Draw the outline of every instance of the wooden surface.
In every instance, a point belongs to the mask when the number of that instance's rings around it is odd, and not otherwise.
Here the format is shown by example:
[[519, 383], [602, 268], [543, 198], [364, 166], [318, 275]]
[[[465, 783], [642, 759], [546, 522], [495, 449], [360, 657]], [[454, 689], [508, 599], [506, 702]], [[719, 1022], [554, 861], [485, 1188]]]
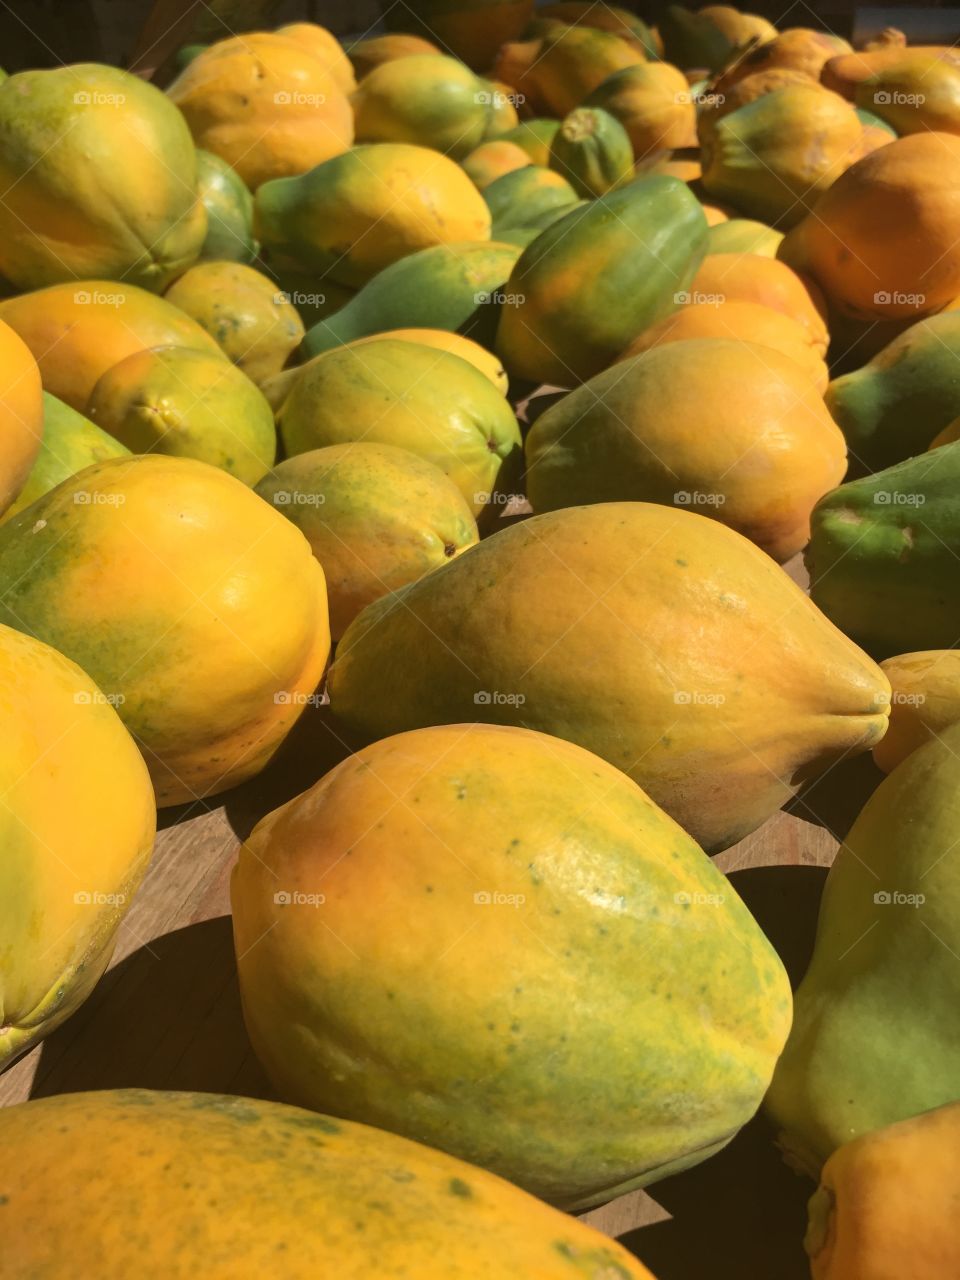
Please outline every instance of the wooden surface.
[[[208, 804], [164, 811], [151, 868], [120, 930], [112, 966], [86, 1003], [68, 1022], [0, 1077], [0, 1106], [67, 1091], [132, 1086], [273, 1096], [249, 1046], [241, 1018], [229, 917], [229, 877], [239, 844], [259, 818], [312, 783], [349, 752], [326, 707], [309, 708], [273, 763], [259, 778]], [[810, 1184], [785, 1169], [762, 1118], [757, 1119], [720, 1155], [645, 1192], [631, 1193], [585, 1216], [631, 1249], [663, 1280], [808, 1280], [801, 1243]], [[716, 859], [778, 949], [794, 981], [802, 974], [810, 954], [822, 883], [839, 841], [880, 777], [867, 756], [838, 764], [814, 789], [745, 840]]]

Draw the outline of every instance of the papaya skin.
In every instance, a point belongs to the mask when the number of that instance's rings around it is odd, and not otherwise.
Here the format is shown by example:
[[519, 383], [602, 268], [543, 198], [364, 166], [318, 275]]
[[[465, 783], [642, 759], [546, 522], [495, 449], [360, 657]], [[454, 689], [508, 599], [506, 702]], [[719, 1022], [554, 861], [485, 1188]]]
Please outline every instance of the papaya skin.
[[[525, 725], [578, 743], [624, 770], [709, 852], [728, 846], [756, 827], [795, 789], [845, 751], [866, 751], [884, 734], [890, 686], [880, 669], [830, 623], [770, 558], [733, 530], [688, 511], [636, 501], [570, 508], [534, 517], [501, 531], [429, 576], [364, 610], [342, 638], [328, 683], [333, 712], [351, 732], [366, 741], [430, 724], [476, 719]], [[476, 702], [478, 689], [525, 696], [526, 703]], [[755, 650], [758, 634], [777, 656], [776, 670], [763, 668]], [[700, 643], [700, 625], [711, 628], [711, 646]], [[682, 702], [685, 691], [701, 691], [705, 699]], [[690, 788], [691, 759], [696, 761], [697, 786]], [[745, 602], [735, 611], [725, 603], [732, 598]]]
[[110, 367], [132, 353], [154, 346], [179, 345], [219, 354], [220, 348], [198, 323], [167, 301], [134, 286], [103, 280], [90, 280], [78, 285], [64, 283], [0, 301], [0, 320], [19, 334], [36, 359], [45, 390], [82, 413], [98, 379]]
[[78, 666], [47, 645], [0, 624], [0, 706], [5, 721], [0, 776], [4, 792], [2, 892], [0, 896], [0, 933], [5, 941], [0, 962], [0, 1069], [64, 1021], [86, 998], [112, 954], [115, 933], [147, 868], [157, 824], [153, 793], [141, 755], [107, 698]]
[[592, 27], [557, 25], [539, 39], [502, 47], [494, 64], [494, 78], [507, 82], [522, 96], [534, 114], [562, 118], [582, 104], [608, 76], [626, 67], [644, 63], [646, 56], [640, 44]]
[[167, 289], [166, 300], [188, 315], [212, 337], [227, 358], [258, 385], [281, 370], [304, 337], [305, 329], [293, 299], [260, 271], [241, 263], [212, 262], [196, 264]]
[[[255, 1047], [283, 1097], [426, 1139], [567, 1209], [582, 1208], [693, 1164], [722, 1146], [756, 1108], [790, 1022], [789, 984], [779, 960], [729, 885], [694, 843], [622, 773], [577, 746], [514, 726], [465, 724], [416, 730], [372, 745], [260, 824], [241, 851], [231, 887], [245, 1017]], [[324, 905], [316, 911], [276, 906], [277, 883], [308, 893], [323, 884]], [[402, 904], [412, 930], [395, 942], [374, 936], [373, 921]], [[599, 995], [597, 963], [645, 979]], [[655, 1029], [665, 1016], [673, 1029], [660, 1051]], [[674, 981], [680, 963], [699, 977], [687, 984]], [[548, 1045], [561, 1046], [547, 1073], [541, 1068]], [[710, 907], [684, 908], [685, 897]], [[483, 959], [503, 957], [495, 971]]]
[[[42, 1274], [57, 1280], [83, 1273], [116, 1280], [135, 1274], [143, 1280], [168, 1280], [178, 1272], [229, 1280], [243, 1274], [275, 1275], [279, 1256], [284, 1276], [300, 1280], [335, 1274], [343, 1280], [363, 1280], [374, 1272], [385, 1280], [438, 1275], [457, 1280], [480, 1276], [502, 1280], [654, 1280], [645, 1267], [617, 1243], [483, 1171], [406, 1139], [272, 1102], [204, 1093], [113, 1090], [55, 1096], [4, 1109], [0, 1122], [3, 1145], [19, 1156], [2, 1175], [5, 1256], [21, 1274]], [[143, 1215], [144, 1192], [161, 1206], [156, 1214]]]
[[906, 47], [903, 39], [876, 48], [837, 55], [826, 62], [821, 71], [821, 81], [827, 87], [854, 101], [858, 85], [907, 59], [918, 59], [923, 61], [942, 56], [952, 57], [957, 51], [951, 46], [916, 46]]
[[532, 163], [546, 167], [549, 163], [549, 156], [551, 144], [560, 124], [559, 119], [534, 118], [522, 121], [519, 125], [500, 135], [498, 141], [502, 142], [507, 141], [514, 143], [527, 153]]
[[43, 433], [44, 406], [40, 371], [29, 347], [12, 327], [0, 320], [0, 517], [9, 509], [26, 483], [41, 448]]
[[123, 696], [118, 711], [144, 753], [161, 807], [219, 792], [260, 771], [277, 749], [321, 679], [330, 649], [324, 576], [303, 535], [240, 482], [219, 469], [191, 459], [148, 455], [104, 461], [85, 469], [0, 526], [0, 619], [58, 648], [89, 671], [107, 695]]
[[960, 134], [960, 53], [933, 58], [911, 55], [856, 85], [855, 102], [860, 107], [875, 113], [901, 136], [929, 130]]
[[799, 323], [807, 333], [812, 347], [821, 357], [826, 355], [829, 337], [824, 315], [826, 309], [822, 295], [814, 283], [778, 260], [759, 253], [714, 253], [706, 254], [686, 292], [690, 299], [704, 298], [711, 302], [722, 301], [745, 301], [757, 303], [779, 311]]
[[[960, 806], [960, 726], [953, 725], [908, 756], [877, 788], [853, 825], [826, 879], [811, 964], [796, 992], [794, 1025], [765, 1104], [789, 1161], [815, 1177], [836, 1149], [864, 1134], [955, 1100], [959, 1052], [951, 1018], [960, 992], [955, 953], [960, 944], [956, 835]], [[923, 975], [923, 1000], [917, 998], [918, 975]], [[890, 1035], [891, 1018], [896, 1018], [896, 1035]]]
[[[349, 345], [356, 346], [386, 338], [415, 343], [437, 349], [459, 357], [474, 365], [504, 396], [508, 392], [508, 381], [506, 373], [497, 357], [470, 339], [459, 334], [437, 329], [421, 328], [391, 330], [357, 339]], [[293, 370], [294, 375], [299, 370]]]
[[418, 36], [400, 33], [390, 33], [384, 35], [369, 37], [359, 41], [347, 48], [346, 52], [353, 66], [358, 82], [377, 66], [395, 59], [419, 55], [429, 55], [440, 56], [442, 52], [435, 44]]
[[492, 88], [482, 81], [462, 62], [450, 57], [423, 55], [386, 62], [367, 73], [352, 97], [357, 141], [361, 143], [405, 143], [436, 150], [455, 160], [463, 158], [484, 140], [490, 123]]
[[669, 63], [651, 62], [633, 65], [611, 74], [586, 98], [584, 106], [601, 108], [615, 117], [625, 129], [630, 139], [636, 161], [660, 150], [670, 151], [697, 146], [696, 107], [683, 73]]
[[551, 167], [567, 177], [581, 198], [596, 198], [633, 177], [634, 161], [632, 144], [626, 131], [616, 118], [600, 108], [581, 107], [569, 114], [562, 123], [551, 148]]
[[198, 193], [207, 213], [207, 230], [199, 255], [199, 260], [251, 262], [259, 252], [259, 246], [253, 235], [253, 199], [251, 193], [233, 169], [217, 155], [197, 149]]
[[574, 206], [578, 200], [578, 193], [566, 174], [531, 164], [517, 169], [495, 180], [482, 193], [493, 220], [492, 237], [499, 240], [506, 232], [530, 225], [537, 226], [543, 218], [551, 219]]
[[311, 52], [330, 74], [343, 94], [351, 94], [356, 88], [356, 80], [353, 68], [348, 57], [339, 40], [328, 30], [319, 24], [308, 22], [297, 22], [284, 25], [276, 29], [275, 34], [300, 44]]
[[811, 29], [797, 27], [782, 31], [774, 38], [749, 49], [723, 70], [713, 85], [713, 92], [725, 95], [733, 85], [754, 74], [776, 68], [786, 68], [802, 72], [813, 80], [819, 80], [824, 64], [830, 59], [852, 52], [851, 46], [840, 37]]
[[727, 223], [711, 227], [708, 236], [707, 255], [718, 253], [748, 253], [775, 258], [778, 248], [784, 234], [763, 223], [754, 220], [731, 217]]
[[494, 181], [505, 174], [533, 163], [528, 154], [516, 143], [501, 139], [494, 139], [482, 143], [467, 155], [461, 163], [464, 170], [481, 192]]
[[884, 773], [889, 773], [912, 752], [951, 725], [960, 721], [960, 652], [951, 649], [904, 654], [886, 660], [881, 665], [891, 683], [892, 692], [890, 724], [887, 734], [873, 750], [874, 761]]
[[960, 1175], [960, 1104], [953, 1103], [883, 1128], [847, 1144], [834, 1153], [824, 1167], [819, 1188], [810, 1202], [809, 1223], [805, 1244], [810, 1255], [812, 1280], [893, 1280], [900, 1275], [922, 1275], [927, 1280], [950, 1280], [960, 1272], [960, 1246], [955, 1227], [955, 1204]]

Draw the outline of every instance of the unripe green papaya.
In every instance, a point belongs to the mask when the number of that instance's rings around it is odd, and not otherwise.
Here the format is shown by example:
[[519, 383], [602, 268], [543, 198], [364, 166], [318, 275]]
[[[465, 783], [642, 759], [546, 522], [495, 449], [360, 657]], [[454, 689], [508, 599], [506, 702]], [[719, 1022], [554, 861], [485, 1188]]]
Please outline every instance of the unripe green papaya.
[[777, 250], [784, 237], [782, 233], [764, 223], [748, 219], [731, 218], [724, 222], [718, 223], [709, 228], [707, 253], [757, 254], [773, 258], [777, 257]]
[[234, 169], [217, 155], [197, 148], [197, 179], [199, 196], [207, 212], [207, 232], [199, 256], [203, 260], [232, 261], [250, 264], [257, 255], [260, 247], [253, 234], [253, 196]]
[[496, 242], [468, 242], [438, 245], [404, 257], [379, 273], [339, 310], [309, 329], [300, 348], [305, 359], [360, 337], [397, 328], [438, 328], [461, 332], [486, 346], [492, 342], [498, 310], [488, 303], [505, 283], [521, 252], [517, 246]]
[[564, 176], [581, 196], [587, 198], [597, 197], [628, 180], [633, 174], [634, 157], [630, 139], [624, 128], [612, 115], [598, 107], [581, 107], [566, 116], [553, 141], [550, 159], [551, 168]]
[[854, 475], [883, 468], [926, 450], [936, 435], [960, 414], [960, 311], [948, 311], [917, 322], [895, 338], [861, 368], [832, 380], [825, 396], [828, 408], [847, 438]]
[[790, 1162], [816, 1177], [823, 1162], [842, 1144], [858, 1136], [955, 1100], [960, 1072], [960, 1043], [955, 1030], [960, 994], [960, 843], [960, 725], [952, 725], [906, 758], [879, 786], [855, 822], [829, 873], [823, 895], [812, 961], [796, 993], [794, 1026], [765, 1103], [780, 1132], [780, 1142]]
[[614, 361], [634, 336], [676, 307], [678, 295], [688, 287], [706, 251], [707, 223], [701, 205], [686, 184], [671, 176], [657, 175], [632, 182], [566, 214], [529, 245], [517, 263], [504, 290], [514, 303], [502, 307], [496, 338], [497, 351], [511, 376], [568, 387], [595, 375]]
[[491, 120], [493, 89], [463, 63], [451, 57], [423, 54], [383, 63], [364, 77], [352, 97], [358, 143], [386, 142], [415, 144], [442, 152], [457, 159], [466, 155], [484, 140]]
[[560, 126], [560, 120], [548, 118], [532, 118], [499, 135], [497, 140], [515, 143], [528, 154], [532, 163], [548, 167], [550, 150], [553, 139]]
[[813, 510], [811, 540], [806, 553], [813, 599], [834, 623], [875, 656], [883, 657], [922, 650], [953, 647], [960, 636], [960, 442], [946, 445], [869, 476], [846, 483], [825, 496]]
[[550, 169], [535, 165], [529, 165], [503, 175], [490, 184], [482, 193], [493, 219], [492, 238], [497, 239], [504, 231], [519, 227], [538, 226], [540, 217], [567, 209], [578, 201], [578, 195], [566, 177]]

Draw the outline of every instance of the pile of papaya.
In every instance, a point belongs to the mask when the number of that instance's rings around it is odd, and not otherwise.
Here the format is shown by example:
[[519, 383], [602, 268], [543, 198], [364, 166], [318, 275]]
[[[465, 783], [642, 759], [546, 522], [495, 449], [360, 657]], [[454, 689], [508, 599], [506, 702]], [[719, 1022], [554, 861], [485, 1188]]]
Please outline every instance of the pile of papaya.
[[[0, 1072], [72, 1018], [108, 969], [124, 918], [164, 857], [156, 833], [286, 771], [308, 780], [243, 838], [231, 871], [232, 928], [245, 1027], [274, 1099], [141, 1089], [59, 1092], [0, 1109], [0, 1276], [50, 1280], [244, 1276], [504, 1280], [651, 1280], [643, 1230], [619, 1243], [575, 1216], [717, 1158], [747, 1125], [807, 1183], [809, 1222], [778, 1239], [777, 1275], [829, 1280], [956, 1280], [960, 1269], [960, 504], [960, 53], [887, 30], [865, 44], [720, 5], [623, 7], [578, 0], [413, 0], [385, 8], [382, 28], [349, 38], [306, 20], [186, 47], [151, 79], [105, 63], [6, 69], [0, 98]], [[778, 841], [784, 806], [803, 817], [829, 779], [863, 782], [799, 951], [739, 891], [729, 852], [743, 840]], [[344, 758], [326, 770], [298, 721], [329, 725]], [[783, 849], [783, 921], [801, 870]]]

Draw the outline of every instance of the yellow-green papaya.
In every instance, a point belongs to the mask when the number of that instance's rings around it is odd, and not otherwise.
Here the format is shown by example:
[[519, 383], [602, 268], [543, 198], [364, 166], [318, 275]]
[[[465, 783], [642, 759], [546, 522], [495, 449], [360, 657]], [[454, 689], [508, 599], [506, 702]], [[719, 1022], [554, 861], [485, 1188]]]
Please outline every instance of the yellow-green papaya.
[[592, 198], [600, 196], [633, 176], [634, 158], [631, 141], [624, 128], [614, 116], [598, 107], [581, 107], [564, 118], [552, 144], [550, 162], [551, 167], [566, 178], [581, 197]]
[[560, 120], [547, 118], [533, 118], [519, 122], [520, 124], [500, 135], [497, 141], [514, 143], [526, 152], [532, 163], [548, 167], [550, 149], [554, 137], [560, 126]]
[[235, 170], [217, 155], [198, 148], [197, 153], [198, 193], [207, 213], [207, 230], [199, 255], [200, 260], [231, 261], [249, 263], [258, 255], [259, 245], [253, 234], [253, 197]]
[[493, 240], [499, 240], [506, 231], [525, 226], [538, 226], [541, 219], [550, 219], [578, 202], [578, 194], [566, 177], [550, 168], [529, 164], [504, 175], [492, 182], [482, 193], [493, 220]]
[[960, 721], [960, 651], [953, 649], [941, 649], [902, 654], [886, 660], [881, 665], [891, 684], [891, 709], [889, 730], [873, 750], [874, 761], [883, 772], [889, 773], [906, 757], [950, 725]]
[[748, 219], [732, 218], [708, 228], [708, 237], [707, 253], [745, 254], [756, 254], [776, 258], [778, 246], [784, 237], [782, 233], [764, 223]]
[[357, 141], [361, 143], [405, 143], [433, 149], [456, 159], [464, 157], [486, 138], [492, 110], [493, 89], [462, 62], [449, 56], [421, 55], [386, 62], [370, 71], [362, 80], [352, 98]]

